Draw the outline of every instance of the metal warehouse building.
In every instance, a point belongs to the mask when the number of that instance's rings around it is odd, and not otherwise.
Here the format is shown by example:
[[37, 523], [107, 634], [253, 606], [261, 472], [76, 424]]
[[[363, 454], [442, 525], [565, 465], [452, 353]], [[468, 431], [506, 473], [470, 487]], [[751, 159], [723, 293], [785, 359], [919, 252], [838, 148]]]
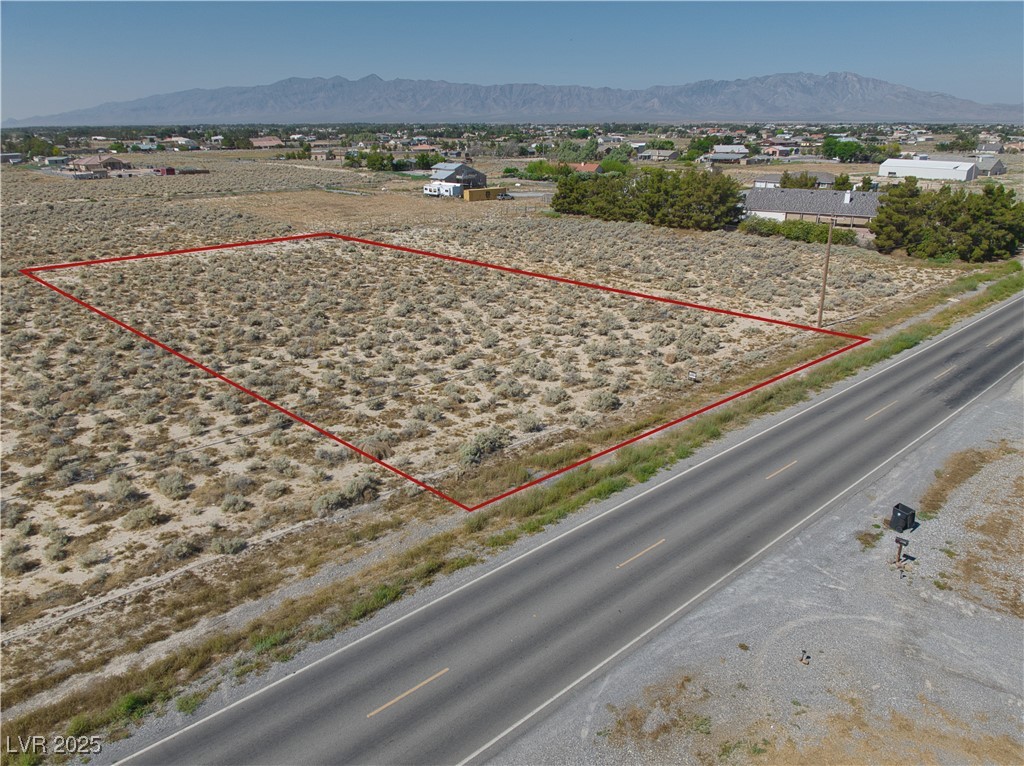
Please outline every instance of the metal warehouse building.
[[920, 179], [970, 181], [976, 177], [977, 171], [975, 163], [971, 162], [906, 159], [888, 159], [881, 164], [878, 175], [882, 177], [897, 178], [903, 178], [913, 176]]

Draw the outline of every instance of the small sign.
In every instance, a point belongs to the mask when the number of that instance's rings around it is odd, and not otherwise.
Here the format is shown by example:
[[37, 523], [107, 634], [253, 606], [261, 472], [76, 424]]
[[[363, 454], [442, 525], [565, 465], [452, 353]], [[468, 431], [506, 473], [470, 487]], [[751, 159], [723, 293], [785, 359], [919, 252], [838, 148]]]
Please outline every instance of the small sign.
[[699, 376], [697, 372], [692, 370], [688, 372], [688, 379], [695, 382], [699, 381]]

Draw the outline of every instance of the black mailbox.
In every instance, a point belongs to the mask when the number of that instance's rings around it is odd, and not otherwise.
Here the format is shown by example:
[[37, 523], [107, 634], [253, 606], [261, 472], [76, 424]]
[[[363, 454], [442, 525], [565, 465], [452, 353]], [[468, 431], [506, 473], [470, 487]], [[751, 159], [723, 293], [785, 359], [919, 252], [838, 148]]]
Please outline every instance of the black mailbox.
[[902, 532], [915, 526], [916, 514], [915, 510], [901, 503], [898, 503], [893, 506], [892, 515], [889, 524], [890, 528], [897, 532]]

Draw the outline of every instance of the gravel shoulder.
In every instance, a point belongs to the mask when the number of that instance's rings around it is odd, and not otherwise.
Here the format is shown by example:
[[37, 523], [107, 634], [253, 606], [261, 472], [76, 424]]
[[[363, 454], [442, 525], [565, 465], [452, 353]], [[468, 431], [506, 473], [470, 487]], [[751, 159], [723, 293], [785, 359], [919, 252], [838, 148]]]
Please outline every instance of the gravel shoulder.
[[[551, 713], [524, 730], [490, 761], [498, 764], [745, 763], [1019, 763], [1024, 761], [1024, 710], [1021, 582], [1024, 450], [1024, 387], [1019, 377], [989, 394], [907, 455], [892, 469], [770, 554], [608, 672], [597, 676]], [[909, 562], [904, 571], [894, 566], [896, 534], [886, 528], [875, 546], [865, 548], [857, 535], [879, 533], [894, 502], [916, 506], [951, 457], [971, 448], [991, 455], [984, 468], [950, 494], [940, 512], [910, 533]]]

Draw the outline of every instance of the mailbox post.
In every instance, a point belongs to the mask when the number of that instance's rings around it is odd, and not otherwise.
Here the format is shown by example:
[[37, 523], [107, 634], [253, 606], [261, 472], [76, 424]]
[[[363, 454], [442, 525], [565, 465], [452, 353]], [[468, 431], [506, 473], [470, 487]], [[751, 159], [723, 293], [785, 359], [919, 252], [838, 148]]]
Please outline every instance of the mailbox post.
[[897, 557], [893, 563], [900, 564], [903, 557], [903, 549], [910, 546], [910, 541], [905, 538], [899, 537], [894, 538], [897, 545]]

